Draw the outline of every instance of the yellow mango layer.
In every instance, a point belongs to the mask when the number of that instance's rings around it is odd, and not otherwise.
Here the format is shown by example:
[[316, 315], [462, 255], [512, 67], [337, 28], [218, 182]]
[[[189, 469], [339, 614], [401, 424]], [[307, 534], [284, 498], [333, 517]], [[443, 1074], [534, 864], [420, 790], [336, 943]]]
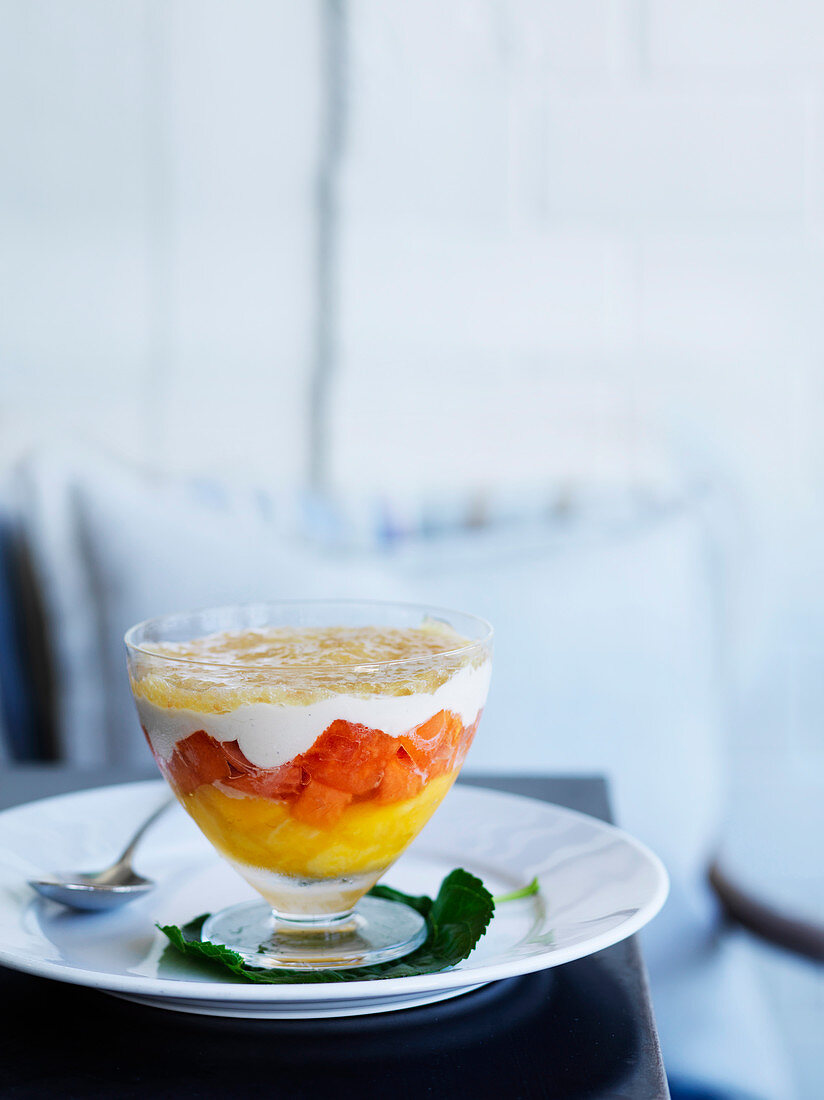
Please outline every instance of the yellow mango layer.
[[292, 818], [288, 804], [254, 796], [232, 797], [211, 785], [205, 785], [180, 800], [212, 844], [227, 857], [252, 866], [264, 868], [282, 874], [324, 879], [385, 869], [412, 842], [450, 789], [457, 772], [433, 778], [415, 798], [387, 804], [365, 802], [349, 805], [332, 829], [318, 829]]

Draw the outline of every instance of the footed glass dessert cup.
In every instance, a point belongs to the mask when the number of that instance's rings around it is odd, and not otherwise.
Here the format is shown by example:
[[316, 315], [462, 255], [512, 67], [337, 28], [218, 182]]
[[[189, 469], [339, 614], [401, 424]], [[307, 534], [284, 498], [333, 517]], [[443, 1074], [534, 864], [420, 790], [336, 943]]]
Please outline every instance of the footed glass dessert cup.
[[492, 630], [486, 622], [472, 616], [416, 605], [371, 602], [285, 601], [170, 615], [133, 626], [125, 636], [131, 685], [143, 730], [159, 767], [176, 796], [215, 848], [265, 899], [230, 907], [208, 918], [202, 937], [231, 947], [255, 967], [337, 970], [383, 962], [413, 951], [426, 937], [425, 921], [408, 906], [365, 895], [421, 831], [456, 779], [481, 718], [490, 679]]

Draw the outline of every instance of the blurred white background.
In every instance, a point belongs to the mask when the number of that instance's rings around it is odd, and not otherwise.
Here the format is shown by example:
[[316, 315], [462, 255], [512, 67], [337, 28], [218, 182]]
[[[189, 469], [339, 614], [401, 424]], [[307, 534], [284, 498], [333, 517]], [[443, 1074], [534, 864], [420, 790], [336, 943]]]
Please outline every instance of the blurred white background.
[[[807, 911], [824, 912], [820, 858], [824, 797], [824, 586], [824, 7], [812, 0], [469, 0], [408, 5], [367, 0], [71, 0], [1, 0], [0, 16], [0, 459], [6, 465], [32, 444], [78, 438], [156, 470], [237, 477], [271, 485], [412, 500], [433, 493], [489, 494], [631, 485], [651, 497], [674, 484], [713, 484], [724, 500], [722, 539], [734, 545], [724, 599], [730, 642], [722, 672], [732, 784], [727, 842], [744, 876]], [[815, 973], [765, 952], [762, 968], [802, 1066], [818, 1041], [824, 990]]]

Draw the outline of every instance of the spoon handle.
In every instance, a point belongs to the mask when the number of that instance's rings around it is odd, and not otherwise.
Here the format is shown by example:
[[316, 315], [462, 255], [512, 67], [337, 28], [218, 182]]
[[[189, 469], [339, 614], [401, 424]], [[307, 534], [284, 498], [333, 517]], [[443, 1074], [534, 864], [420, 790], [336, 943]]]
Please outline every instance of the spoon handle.
[[137, 845], [145, 833], [163, 813], [165, 813], [176, 800], [173, 798], [168, 798], [143, 822], [113, 866], [113, 869], [122, 865], [131, 863], [131, 858]]

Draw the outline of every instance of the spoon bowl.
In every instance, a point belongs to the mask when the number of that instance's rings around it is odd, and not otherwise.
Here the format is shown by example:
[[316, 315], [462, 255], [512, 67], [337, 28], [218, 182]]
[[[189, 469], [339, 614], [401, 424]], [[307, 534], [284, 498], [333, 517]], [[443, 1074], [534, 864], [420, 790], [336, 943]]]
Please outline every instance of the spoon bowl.
[[46, 880], [30, 880], [29, 885], [44, 897], [75, 909], [89, 911], [97, 911], [117, 908], [151, 891], [155, 885], [153, 880], [136, 875], [130, 881], [119, 884], [103, 883], [96, 882], [94, 876], [78, 874]]
[[168, 799], [143, 822], [119, 858], [110, 867], [98, 872], [56, 872], [46, 879], [29, 880], [29, 885], [44, 897], [73, 909], [85, 911], [100, 911], [118, 908], [150, 892], [155, 886], [154, 880], [141, 876], [132, 868], [132, 857], [136, 846], [150, 826], [172, 805], [174, 799]]

